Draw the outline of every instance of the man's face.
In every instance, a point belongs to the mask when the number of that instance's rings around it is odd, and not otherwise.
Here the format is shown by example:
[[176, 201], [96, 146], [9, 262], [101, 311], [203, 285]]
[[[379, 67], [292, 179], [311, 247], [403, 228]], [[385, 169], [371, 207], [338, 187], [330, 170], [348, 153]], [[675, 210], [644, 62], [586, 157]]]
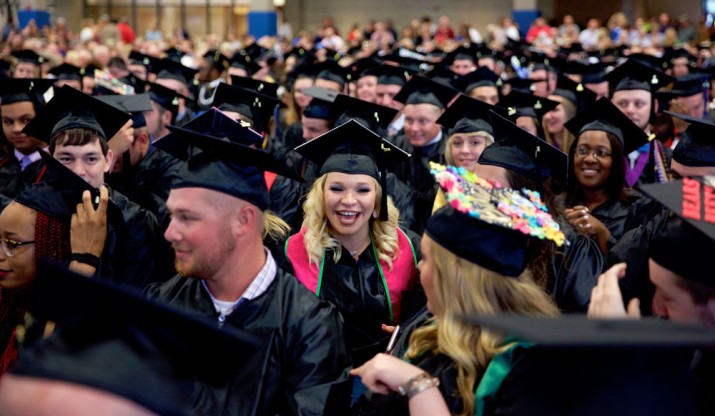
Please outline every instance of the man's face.
[[108, 149], [107, 156], [104, 155], [100, 144], [100, 138], [81, 146], [72, 146], [56, 145], [54, 151], [53, 157], [59, 161], [95, 188], [99, 188], [104, 182], [104, 174], [110, 169], [112, 162], [112, 151]]
[[56, 87], [61, 87], [65, 85], [67, 85], [75, 89], [82, 91], [82, 82], [77, 80], [67, 79], [63, 79], [65, 80], [58, 80], [55, 84]]
[[415, 147], [420, 147], [425, 146], [428, 142], [436, 137], [440, 130], [440, 126], [436, 122], [440, 115], [440, 111], [436, 106], [429, 104], [411, 104], [405, 106], [404, 112], [405, 118], [404, 128], [405, 134], [411, 144]]
[[383, 84], [377, 84], [377, 104], [395, 109], [399, 111], [403, 109], [403, 104], [393, 99], [401, 89], [401, 86], [397, 85]]
[[334, 91], [339, 93], [342, 92], [342, 86], [338, 82], [320, 78], [319, 78], [315, 80], [315, 86], [323, 88]]
[[672, 63], [672, 69], [674, 77], [680, 77], [686, 75], [690, 73], [689, 66], [689, 61], [687, 57], [680, 57], [674, 59]]
[[584, 84], [585, 87], [597, 94], [597, 100], [603, 97], [608, 97], [609, 91], [609, 85], [608, 80], [600, 83], [592, 83]]
[[450, 68], [452, 71], [460, 75], [465, 75], [475, 70], [476, 68], [475, 63], [468, 59], [455, 59], [452, 64]]
[[477, 66], [480, 68], [484, 67], [498, 74], [500, 73], [498, 68], [494, 59], [490, 57], [484, 57], [477, 60]]
[[138, 78], [145, 81], [147, 80], [147, 68], [143, 65], [139, 65], [133, 64], [128, 66], [129, 71], [135, 75]]
[[649, 273], [651, 282], [655, 285], [656, 289], [653, 301], [653, 311], [654, 315], [667, 318], [675, 322], [706, 325], [711, 327], [715, 326], [715, 315], [710, 304], [715, 302], [709, 302], [704, 305], [697, 305], [693, 300], [691, 295], [688, 291], [677, 284], [677, 280], [682, 278], [649, 258]]
[[35, 73], [37, 68], [34, 64], [26, 62], [18, 62], [15, 68], [13, 75], [14, 78], [34, 78], [36, 77]]
[[152, 110], [143, 112], [143, 115], [146, 121], [146, 126], [147, 130], [152, 136], [156, 140], [162, 138], [168, 131], [164, 125], [162, 118], [163, 111], [161, 107], [155, 101], [151, 101]]
[[534, 82], [532, 85], [534, 95], [540, 97], [545, 98], [549, 96], [555, 88], [552, 81], [553, 76], [549, 74], [547, 70], [543, 69], [538, 69], [531, 72], [528, 79], [537, 80], [544, 80], [542, 81]]
[[314, 118], [310, 118], [303, 116], [302, 117], [303, 137], [306, 141], [310, 141], [323, 134], [330, 130], [330, 125], [328, 121], [323, 119]]
[[617, 107], [635, 124], [641, 129], [645, 131], [648, 125], [651, 113], [651, 102], [652, 96], [649, 91], [641, 90], [624, 90], [614, 92], [611, 102]]
[[236, 242], [230, 230], [226, 225], [230, 214], [221, 210], [221, 198], [232, 198], [216, 191], [200, 188], [180, 188], [171, 190], [167, 203], [167, 208], [171, 216], [171, 220], [164, 236], [171, 245], [175, 252], [175, 268], [181, 275], [204, 279], [212, 278], [225, 263], [229, 255], [235, 248]]
[[703, 94], [697, 94], [687, 97], [679, 97], [676, 99], [686, 110], [686, 114], [692, 117], [698, 118], [702, 118], [704, 113], [704, 98]]
[[28, 155], [36, 151], [38, 146], [43, 147], [46, 145], [42, 141], [32, 138], [21, 132], [24, 128], [35, 116], [34, 105], [28, 101], [14, 103], [0, 106], [0, 112], [2, 116], [2, 126], [4, 135], [13, 147], [23, 154]]
[[499, 101], [498, 91], [496, 87], [488, 86], [482, 86], [480, 87], [476, 87], [469, 91], [469, 96], [483, 102], [493, 105], [497, 105]]

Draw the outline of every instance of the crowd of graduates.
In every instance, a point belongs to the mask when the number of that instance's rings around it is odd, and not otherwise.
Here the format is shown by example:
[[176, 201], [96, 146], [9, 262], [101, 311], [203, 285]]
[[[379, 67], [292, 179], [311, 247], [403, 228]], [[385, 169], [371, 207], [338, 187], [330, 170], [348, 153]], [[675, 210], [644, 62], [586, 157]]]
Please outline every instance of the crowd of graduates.
[[243, 46], [209, 36], [198, 46], [181, 30], [171, 41], [139, 39], [102, 43], [91, 37], [45, 51], [42, 40], [11, 34], [0, 80], [0, 414], [161, 414], [305, 415], [578, 414], [712, 414], [714, 392], [715, 284], [709, 259], [715, 249], [715, 121], [710, 112], [714, 71], [705, 53], [710, 44], [624, 42], [627, 31], [602, 46], [568, 26], [569, 42], [547, 42], [551, 29], [520, 39], [506, 20], [485, 39], [467, 28], [455, 33], [444, 18], [412, 22], [421, 35], [400, 39], [379, 21], [368, 33], [351, 32], [344, 41], [327, 18], [319, 39], [305, 31], [295, 39], [263, 39]]

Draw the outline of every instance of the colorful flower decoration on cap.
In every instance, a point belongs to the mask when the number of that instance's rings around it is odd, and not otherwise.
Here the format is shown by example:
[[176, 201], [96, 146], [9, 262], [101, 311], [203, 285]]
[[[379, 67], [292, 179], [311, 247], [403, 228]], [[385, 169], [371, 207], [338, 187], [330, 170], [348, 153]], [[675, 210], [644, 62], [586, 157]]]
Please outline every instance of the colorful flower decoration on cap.
[[456, 210], [491, 224], [497, 225], [516, 230], [527, 235], [552, 241], [558, 246], [562, 246], [565, 241], [565, 236], [558, 224], [549, 213], [538, 192], [526, 189], [520, 190], [501, 187], [499, 183], [494, 183], [479, 177], [474, 173], [461, 167], [446, 166], [431, 162], [430, 166], [432, 175], [445, 193], [446, 200]]

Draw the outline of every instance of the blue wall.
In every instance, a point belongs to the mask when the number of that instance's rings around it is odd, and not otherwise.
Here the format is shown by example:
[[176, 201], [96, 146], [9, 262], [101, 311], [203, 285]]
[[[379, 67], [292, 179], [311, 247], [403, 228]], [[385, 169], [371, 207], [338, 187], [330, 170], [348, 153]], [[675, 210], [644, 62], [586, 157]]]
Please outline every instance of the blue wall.
[[34, 19], [37, 25], [40, 29], [44, 26], [50, 26], [50, 15], [48, 11], [40, 10], [22, 10], [18, 12], [18, 24], [20, 28], [24, 28], [28, 24], [31, 19]]
[[276, 11], [249, 11], [247, 17], [249, 34], [257, 39], [263, 36], [275, 36], [277, 33], [277, 20], [278, 16]]
[[518, 25], [523, 39], [527, 32], [536, 18], [541, 16], [541, 12], [538, 10], [512, 10], [512, 18]]

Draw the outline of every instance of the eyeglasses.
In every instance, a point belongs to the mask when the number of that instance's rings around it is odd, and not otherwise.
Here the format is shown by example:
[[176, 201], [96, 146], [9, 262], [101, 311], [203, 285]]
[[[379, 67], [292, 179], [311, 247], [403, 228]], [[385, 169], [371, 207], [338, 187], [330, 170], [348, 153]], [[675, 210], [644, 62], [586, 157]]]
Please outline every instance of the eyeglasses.
[[16, 247], [23, 245], [31, 244], [35, 243], [35, 240], [29, 241], [20, 242], [10, 239], [0, 238], [0, 247], [5, 255], [8, 257], [14, 257], [16, 253]]
[[591, 153], [597, 159], [604, 159], [611, 156], [613, 154], [602, 148], [600, 149], [592, 150], [586, 146], [579, 146], [576, 150], [576, 155], [582, 157], [586, 157]]

